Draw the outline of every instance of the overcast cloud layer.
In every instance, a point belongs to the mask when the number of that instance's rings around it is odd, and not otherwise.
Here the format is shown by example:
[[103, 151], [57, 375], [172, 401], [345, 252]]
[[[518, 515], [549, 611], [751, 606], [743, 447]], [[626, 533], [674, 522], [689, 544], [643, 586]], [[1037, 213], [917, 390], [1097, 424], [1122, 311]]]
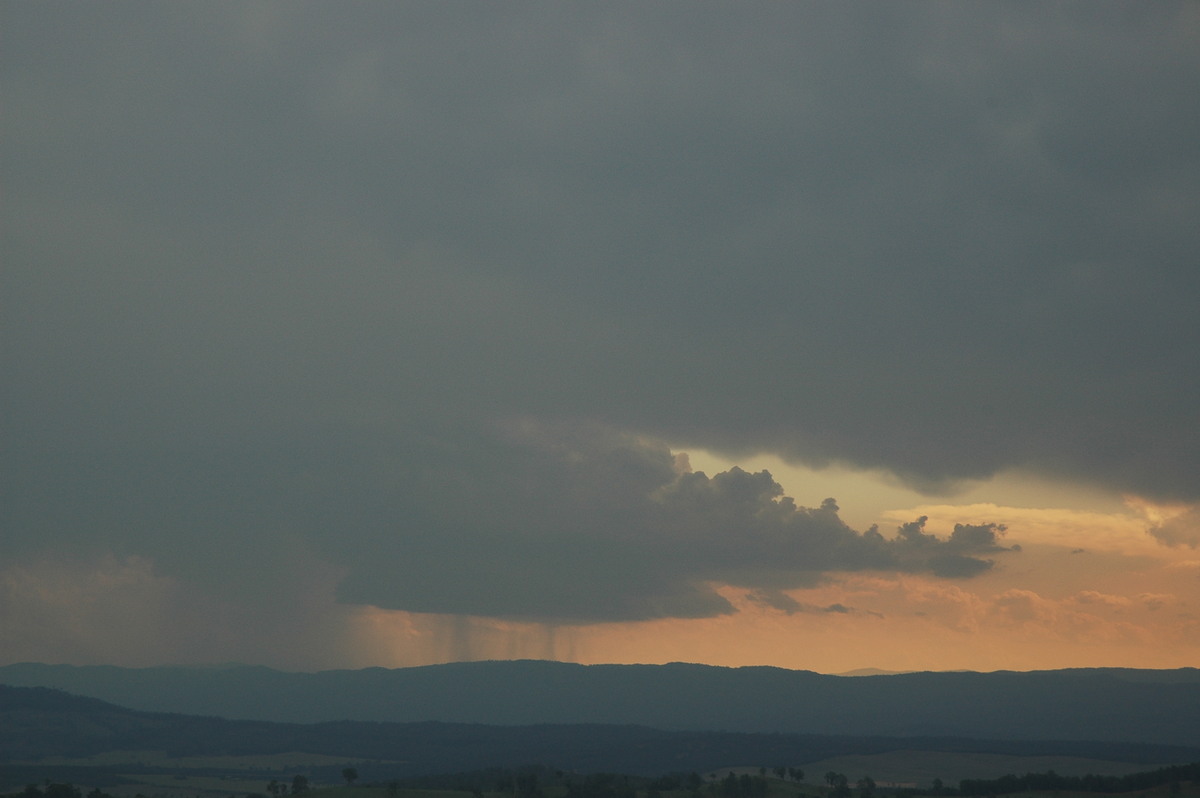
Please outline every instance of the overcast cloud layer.
[[[173, 578], [248, 599], [289, 580], [284, 552], [301, 550], [338, 569], [340, 600], [415, 611], [590, 621], [715, 615], [731, 610], [709, 583], [744, 585], [775, 606], [828, 570], [884, 569], [966, 579], [1008, 555], [997, 526], [966, 526], [938, 541], [914, 523], [897, 531], [850, 530], [832, 505], [796, 507], [767, 473], [692, 474], [677, 453], [696, 446], [735, 455], [767, 450], [800, 462], [886, 469], [930, 493], [1014, 467], [1159, 500], [1200, 501], [1200, 6], [1188, 3], [966, 4], [104, 3], [3, 3], [3, 483], [0, 558], [144, 556]], [[1164, 543], [1194, 546], [1190, 533], [1165, 530]]]

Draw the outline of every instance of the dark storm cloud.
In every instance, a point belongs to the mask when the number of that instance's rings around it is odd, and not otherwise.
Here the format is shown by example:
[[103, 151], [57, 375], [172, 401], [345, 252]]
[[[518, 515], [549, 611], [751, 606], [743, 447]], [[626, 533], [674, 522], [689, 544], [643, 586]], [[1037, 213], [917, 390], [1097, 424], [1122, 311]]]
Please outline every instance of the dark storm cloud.
[[[878, 569], [931, 573], [951, 577], [973, 576], [993, 566], [979, 555], [1003, 551], [993, 540], [942, 539], [918, 531], [920, 545], [901, 535], [889, 540], [873, 529], [860, 534], [843, 523], [832, 499], [815, 509], [797, 506], [767, 472], [749, 473], [737, 468], [714, 475], [680, 471], [666, 446], [600, 430], [547, 429], [527, 424], [509, 432], [487, 455], [502, 472], [480, 479], [480, 470], [463, 467], [461, 460], [422, 463], [440, 474], [439, 484], [395, 490], [392, 509], [379, 514], [382, 535], [357, 551], [335, 550], [328, 554], [351, 567], [338, 592], [343, 601], [430, 612], [481, 614], [574, 621], [629, 620], [666, 616], [701, 617], [732, 611], [727, 601], [711, 590], [710, 583], [745, 586], [783, 610], [790, 599], [778, 591], [810, 584], [827, 571]], [[421, 519], [414, 526], [385, 529], [397, 519]]]
[[42, 3], [5, 5], [4, 90], [4, 552], [18, 557], [49, 547], [93, 554], [140, 555], [211, 590], [253, 597], [281, 574], [276, 553], [301, 544], [345, 570], [341, 598], [417, 610], [539, 617], [614, 618], [705, 615], [728, 610], [707, 579], [777, 591], [831, 569], [880, 567], [965, 577], [985, 569], [999, 529], [964, 526], [947, 540], [846, 529], [832, 508], [795, 508], [766, 474], [677, 474], [663, 443], [888, 469], [928, 491], [1016, 467], [1165, 499], [1200, 499], [1198, 325], [1200, 140], [1198, 14], [1193, 4], [905, 5], [620, 6], [377, 4], [106, 5]]

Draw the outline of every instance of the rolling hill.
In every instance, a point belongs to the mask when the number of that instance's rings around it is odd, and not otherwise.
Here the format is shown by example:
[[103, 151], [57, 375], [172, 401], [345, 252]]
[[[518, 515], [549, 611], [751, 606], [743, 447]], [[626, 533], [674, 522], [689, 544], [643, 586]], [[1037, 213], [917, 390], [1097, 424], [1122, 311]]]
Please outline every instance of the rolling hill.
[[[256, 762], [280, 753], [303, 752], [355, 763], [365, 779], [381, 779], [538, 763], [578, 772], [619, 772], [644, 775], [709, 770], [735, 765], [799, 765], [842, 757], [867, 757], [916, 750], [993, 757], [1054, 757], [1076, 759], [1084, 772], [1096, 771], [1095, 761], [1122, 763], [1115, 772], [1200, 760], [1200, 749], [1193, 747], [1094, 742], [862, 737], [759, 733], [671, 731], [642, 727], [586, 724], [568, 725], [496, 726], [434, 722], [396, 723], [345, 721], [305, 724], [236, 720], [179, 714], [142, 712], [49, 689], [0, 686], [0, 774], [14, 784], [51, 778], [96, 782], [97, 754], [119, 752], [104, 758], [109, 771], [126, 772], [122, 762], [138, 762], [141, 772], [158, 767], [179, 770], [182, 759], [224, 757]], [[327, 764], [330, 780], [337, 780], [337, 765]], [[164, 761], [155, 766], [150, 751], [163, 755]]]
[[1200, 670], [1083, 669], [1033, 672], [974, 672], [915, 673], [847, 677], [765, 667], [728, 668], [678, 663], [665, 665], [582, 665], [542, 661], [488, 661], [393, 669], [376, 668], [297, 673], [252, 666], [127, 668], [21, 664], [0, 667], [0, 684], [56, 688], [145, 711], [219, 715], [235, 719], [310, 723], [342, 720], [517, 725], [552, 724], [616, 724], [677, 730], [899, 737], [955, 737], [1018, 740], [1081, 740], [1146, 743], [1200, 747]]

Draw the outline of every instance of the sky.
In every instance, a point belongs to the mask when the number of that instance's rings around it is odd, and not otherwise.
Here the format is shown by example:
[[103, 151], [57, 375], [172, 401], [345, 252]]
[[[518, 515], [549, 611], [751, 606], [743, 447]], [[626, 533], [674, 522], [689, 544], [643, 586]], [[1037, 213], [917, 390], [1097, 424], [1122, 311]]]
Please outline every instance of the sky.
[[300, 671], [508, 658], [783, 666], [821, 671], [1200, 666], [1200, 60], [1200, 5], [1191, 2], [609, 3], [2, 2], [2, 97], [0, 660], [136, 666], [244, 662]]

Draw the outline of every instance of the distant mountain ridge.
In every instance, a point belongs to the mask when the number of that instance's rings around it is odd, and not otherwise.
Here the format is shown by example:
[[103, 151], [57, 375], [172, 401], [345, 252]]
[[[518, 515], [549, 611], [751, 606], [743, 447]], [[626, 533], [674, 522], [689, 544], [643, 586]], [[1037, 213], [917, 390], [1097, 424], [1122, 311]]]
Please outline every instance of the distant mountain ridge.
[[529, 660], [473, 662], [394, 669], [375, 668], [298, 673], [253, 666], [212, 668], [162, 667], [137, 669], [24, 663], [0, 667], [0, 684], [56, 688], [141, 710], [216, 715], [231, 718], [297, 722], [346, 720], [404, 722], [430, 721], [508, 725], [588, 723], [649, 726], [661, 729], [813, 734], [989, 738], [1017, 740], [1087, 740], [1200, 746], [1200, 670], [1077, 669], [1033, 672], [932, 672], [850, 677], [768, 667], [729, 668], [679, 663], [664, 665], [589, 665]]
[[[1156, 764], [1183, 763], [1200, 760], [1200, 749], [1143, 744], [867, 737], [660, 730], [636, 726], [590, 725], [485, 726], [480, 724], [343, 722], [295, 724], [137, 711], [47, 688], [25, 688], [0, 685], [0, 788], [52, 778], [83, 781], [125, 772], [131, 764], [154, 771], [155, 765], [140, 764], [149, 752], [161, 752], [168, 757], [249, 757], [298, 752], [344, 758], [360, 770], [365, 780], [431, 774], [540, 762], [579, 772], [613, 771], [643, 775], [708, 770], [732, 764], [767, 763], [798, 765], [838, 756], [864, 756], [916, 748], [926, 751], [1007, 755], [1085, 757], [1094, 761]], [[310, 770], [328, 782], [339, 781], [340, 765], [327, 764]], [[110, 752], [126, 752], [129, 760], [107, 755], [105, 767], [83, 758]], [[77, 764], [39, 762], [59, 756], [81, 761]], [[170, 761], [159, 761], [158, 767], [174, 773]], [[258, 767], [246, 761], [240, 767]]]

